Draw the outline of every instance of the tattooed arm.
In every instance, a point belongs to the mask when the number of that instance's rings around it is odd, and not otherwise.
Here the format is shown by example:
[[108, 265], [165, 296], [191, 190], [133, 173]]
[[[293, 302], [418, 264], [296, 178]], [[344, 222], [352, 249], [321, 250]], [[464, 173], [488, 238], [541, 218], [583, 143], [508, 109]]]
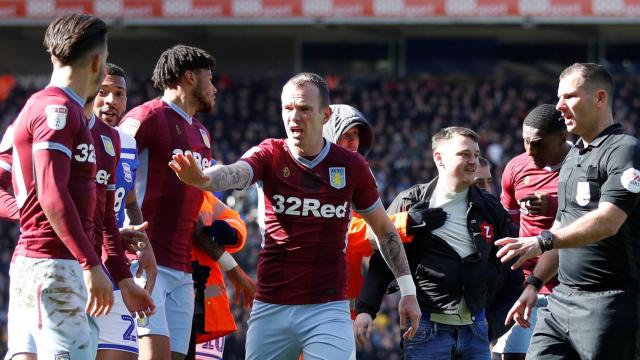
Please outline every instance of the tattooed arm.
[[399, 235], [395, 227], [381, 206], [375, 210], [363, 216], [376, 236], [376, 241], [382, 256], [396, 278], [405, 275], [410, 275], [410, 271], [408, 261]]
[[[416, 297], [416, 291], [410, 271], [409, 265], [405, 251], [398, 233], [382, 206], [378, 206], [374, 211], [362, 216], [372, 229], [377, 238], [378, 246], [381, 254], [400, 285], [402, 296], [399, 303], [398, 309], [400, 317], [400, 325], [403, 332], [403, 339], [411, 339], [416, 333], [421, 316], [421, 312]], [[370, 335], [372, 327], [372, 317], [366, 313], [360, 313], [356, 318], [354, 324], [354, 332], [358, 343], [363, 344]]]
[[191, 154], [183, 155], [173, 155], [173, 159], [169, 164], [180, 180], [187, 184], [198, 187], [203, 190], [214, 192], [237, 188], [245, 188], [252, 179], [252, 171], [250, 166], [242, 160], [229, 165], [215, 165], [202, 171]]

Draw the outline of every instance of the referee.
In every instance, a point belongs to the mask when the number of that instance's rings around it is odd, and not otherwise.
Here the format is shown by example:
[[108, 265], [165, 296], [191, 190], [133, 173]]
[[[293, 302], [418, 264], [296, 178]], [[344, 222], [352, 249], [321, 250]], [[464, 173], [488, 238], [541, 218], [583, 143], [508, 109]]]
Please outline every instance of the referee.
[[640, 240], [640, 213], [638, 204], [640, 189], [640, 147], [637, 139], [624, 133], [622, 126], [613, 122], [612, 110], [613, 78], [603, 66], [589, 63], [577, 63], [564, 70], [560, 76], [557, 109], [561, 112], [569, 132], [579, 135], [580, 139], [567, 155], [559, 176], [558, 193], [558, 210], [553, 228], [542, 232], [536, 237], [506, 238], [495, 242], [502, 247], [498, 253], [504, 262], [518, 256], [515, 266], [520, 266], [526, 259], [543, 254], [533, 273], [525, 282], [526, 289], [508, 314], [507, 321], [513, 319], [520, 324], [527, 324], [530, 311], [534, 304], [536, 290], [557, 272], [560, 283], [549, 298], [548, 308], [540, 310], [527, 356], [531, 359], [632, 359], [634, 355], [637, 310], [636, 306], [638, 251]]

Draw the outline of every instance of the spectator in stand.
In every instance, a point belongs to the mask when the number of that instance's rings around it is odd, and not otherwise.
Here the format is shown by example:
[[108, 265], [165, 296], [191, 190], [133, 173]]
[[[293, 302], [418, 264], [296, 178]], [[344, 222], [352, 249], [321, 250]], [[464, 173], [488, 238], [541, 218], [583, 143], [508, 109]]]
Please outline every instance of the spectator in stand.
[[491, 172], [491, 163], [485, 158], [480, 156], [478, 159], [478, 166], [476, 171], [475, 180], [475, 185], [480, 188], [490, 193], [493, 193], [493, 178]]

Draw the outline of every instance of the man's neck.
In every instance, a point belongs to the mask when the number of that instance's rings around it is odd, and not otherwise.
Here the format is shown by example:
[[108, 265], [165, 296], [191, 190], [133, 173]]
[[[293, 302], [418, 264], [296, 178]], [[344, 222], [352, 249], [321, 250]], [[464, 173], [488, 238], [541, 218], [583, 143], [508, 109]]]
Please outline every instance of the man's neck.
[[580, 135], [585, 148], [589, 146], [596, 138], [600, 134], [607, 128], [614, 124], [612, 114], [608, 114], [607, 116], [602, 118], [598, 120], [597, 125], [593, 130], [588, 132], [589, 133], [581, 134]]
[[68, 66], [62, 66], [60, 67], [54, 67], [51, 77], [50, 84], [61, 87], [66, 87], [70, 89], [84, 100], [94, 91], [98, 89], [91, 89], [89, 78], [89, 74], [85, 71], [78, 70]]
[[324, 146], [324, 138], [317, 144], [307, 146], [303, 146], [293, 145], [291, 140], [287, 139], [287, 143], [292, 153], [298, 156], [311, 158], [317, 156], [322, 150]]
[[196, 112], [196, 108], [192, 105], [192, 101], [185, 91], [185, 90], [180, 87], [174, 89], [165, 89], [162, 97], [167, 99], [184, 111], [190, 116], [193, 117]]
[[551, 161], [546, 167], [550, 168], [554, 168], [563, 162], [571, 148], [571, 144], [565, 141], [559, 153], [556, 158]]
[[438, 186], [448, 193], [460, 193], [465, 191], [470, 187], [469, 185], [465, 183], [455, 182], [451, 180], [447, 181], [441, 174], [438, 181]]

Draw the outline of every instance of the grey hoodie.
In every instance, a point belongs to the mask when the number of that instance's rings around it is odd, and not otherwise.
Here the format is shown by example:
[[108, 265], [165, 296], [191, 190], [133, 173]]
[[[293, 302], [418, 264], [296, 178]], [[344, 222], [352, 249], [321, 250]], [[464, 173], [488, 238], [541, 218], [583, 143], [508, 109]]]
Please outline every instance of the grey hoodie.
[[340, 136], [353, 127], [353, 126], [360, 125], [359, 142], [358, 152], [365, 157], [371, 149], [373, 142], [373, 131], [371, 126], [362, 113], [353, 107], [345, 104], [338, 104], [336, 105], [330, 105], [332, 110], [332, 114], [328, 122], [324, 125], [323, 132], [323, 136], [329, 141], [335, 144]]

